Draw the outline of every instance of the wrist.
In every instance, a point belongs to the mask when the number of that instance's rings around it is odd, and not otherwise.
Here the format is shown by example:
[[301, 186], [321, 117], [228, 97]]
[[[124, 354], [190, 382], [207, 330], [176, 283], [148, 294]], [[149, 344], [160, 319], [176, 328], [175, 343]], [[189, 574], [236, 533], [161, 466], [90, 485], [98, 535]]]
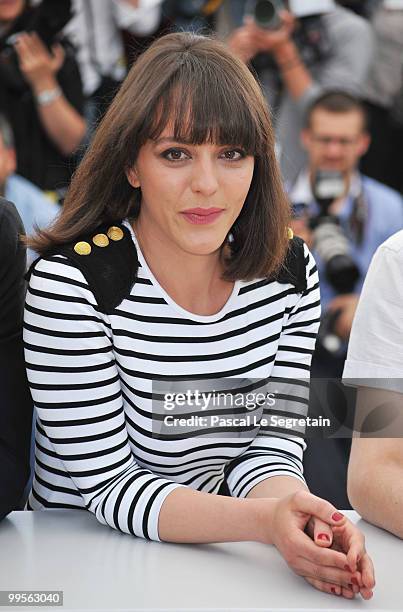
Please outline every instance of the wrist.
[[274, 515], [278, 504], [278, 500], [274, 498], [259, 498], [250, 500], [252, 511], [252, 520], [253, 530], [255, 535], [254, 540], [265, 544], [273, 544], [273, 529]]
[[287, 40], [280, 43], [273, 49], [273, 53], [275, 60], [280, 67], [282, 63], [283, 64], [287, 64], [295, 61], [300, 59], [300, 55], [296, 46], [292, 40]]
[[60, 87], [57, 81], [54, 77], [50, 76], [48, 77], [39, 79], [32, 83], [32, 88], [35, 95], [36, 96], [40, 95], [42, 92], [52, 90]]

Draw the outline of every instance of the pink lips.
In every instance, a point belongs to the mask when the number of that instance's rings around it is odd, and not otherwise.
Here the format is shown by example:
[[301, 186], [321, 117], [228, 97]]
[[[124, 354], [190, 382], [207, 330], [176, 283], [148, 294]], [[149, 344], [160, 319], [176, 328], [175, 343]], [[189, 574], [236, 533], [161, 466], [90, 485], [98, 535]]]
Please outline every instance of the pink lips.
[[207, 209], [201, 208], [194, 208], [186, 210], [181, 213], [190, 223], [199, 225], [206, 224], [211, 224], [220, 216], [224, 209], [216, 208], [211, 208]]

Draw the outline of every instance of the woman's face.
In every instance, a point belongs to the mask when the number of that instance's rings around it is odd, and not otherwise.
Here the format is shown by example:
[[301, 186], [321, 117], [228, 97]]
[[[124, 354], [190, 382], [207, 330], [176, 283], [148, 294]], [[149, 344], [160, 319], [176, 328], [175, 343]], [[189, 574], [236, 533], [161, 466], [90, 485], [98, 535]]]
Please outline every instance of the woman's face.
[[15, 20], [22, 12], [24, 8], [25, 4], [25, 0], [0, 0], [0, 22], [5, 23], [11, 22]]
[[216, 252], [222, 245], [230, 229], [240, 213], [251, 184], [254, 166], [254, 158], [245, 154], [240, 147], [211, 144], [193, 145], [173, 140], [172, 131], [168, 126], [156, 141], [150, 140], [141, 148], [134, 168], [128, 172], [128, 180], [133, 187], [141, 187], [142, 197], [140, 213], [138, 223], [148, 235], [167, 242], [186, 253], [197, 255], [206, 255]]

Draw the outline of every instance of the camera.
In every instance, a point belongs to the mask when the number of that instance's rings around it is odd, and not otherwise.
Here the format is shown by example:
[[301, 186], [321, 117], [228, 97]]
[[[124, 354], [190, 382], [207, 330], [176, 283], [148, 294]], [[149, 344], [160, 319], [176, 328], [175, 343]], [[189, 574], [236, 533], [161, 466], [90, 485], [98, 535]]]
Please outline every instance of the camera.
[[264, 29], [274, 30], [280, 28], [282, 23], [279, 13], [286, 8], [285, 3], [281, 0], [254, 0], [248, 4], [247, 11], [253, 18], [257, 26]]
[[[336, 200], [344, 196], [346, 189], [345, 179], [342, 173], [336, 171], [318, 170], [315, 175], [312, 186], [313, 195], [320, 208], [319, 214], [310, 221], [310, 227], [313, 231], [315, 249], [325, 265], [325, 274], [330, 283], [339, 294], [353, 293], [356, 282], [360, 275], [359, 269], [350, 254], [350, 245], [337, 218], [329, 213], [330, 205]], [[342, 342], [333, 330], [341, 310], [324, 313], [318, 335], [318, 346], [322, 347], [329, 353], [333, 354], [338, 352], [342, 346]]]
[[54, 43], [57, 36], [72, 17], [71, 6], [71, 0], [44, 0], [37, 6], [24, 11], [22, 15], [15, 21], [11, 35], [7, 38], [3, 44], [3, 48], [12, 47], [19, 33], [23, 31], [30, 32], [36, 32], [41, 39], [46, 45], [50, 49]]
[[344, 196], [346, 188], [345, 181], [342, 173], [336, 171], [318, 170], [314, 178], [312, 187], [314, 197], [320, 208], [319, 214], [310, 221], [310, 226], [314, 233], [314, 242], [316, 251], [325, 264], [325, 273], [330, 283], [338, 293], [349, 293], [353, 291], [356, 282], [361, 274], [350, 254], [350, 245], [337, 218], [329, 213], [329, 207], [336, 200]]

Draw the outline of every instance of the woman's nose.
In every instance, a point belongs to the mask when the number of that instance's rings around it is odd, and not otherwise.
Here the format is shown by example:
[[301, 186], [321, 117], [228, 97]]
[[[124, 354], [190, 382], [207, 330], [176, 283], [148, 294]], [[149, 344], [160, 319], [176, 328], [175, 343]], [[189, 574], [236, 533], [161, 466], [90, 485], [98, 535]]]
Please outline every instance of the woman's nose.
[[193, 166], [191, 181], [191, 185], [192, 191], [208, 196], [213, 195], [217, 190], [219, 185], [217, 173], [217, 169], [214, 163], [211, 159], [202, 159], [195, 162]]

